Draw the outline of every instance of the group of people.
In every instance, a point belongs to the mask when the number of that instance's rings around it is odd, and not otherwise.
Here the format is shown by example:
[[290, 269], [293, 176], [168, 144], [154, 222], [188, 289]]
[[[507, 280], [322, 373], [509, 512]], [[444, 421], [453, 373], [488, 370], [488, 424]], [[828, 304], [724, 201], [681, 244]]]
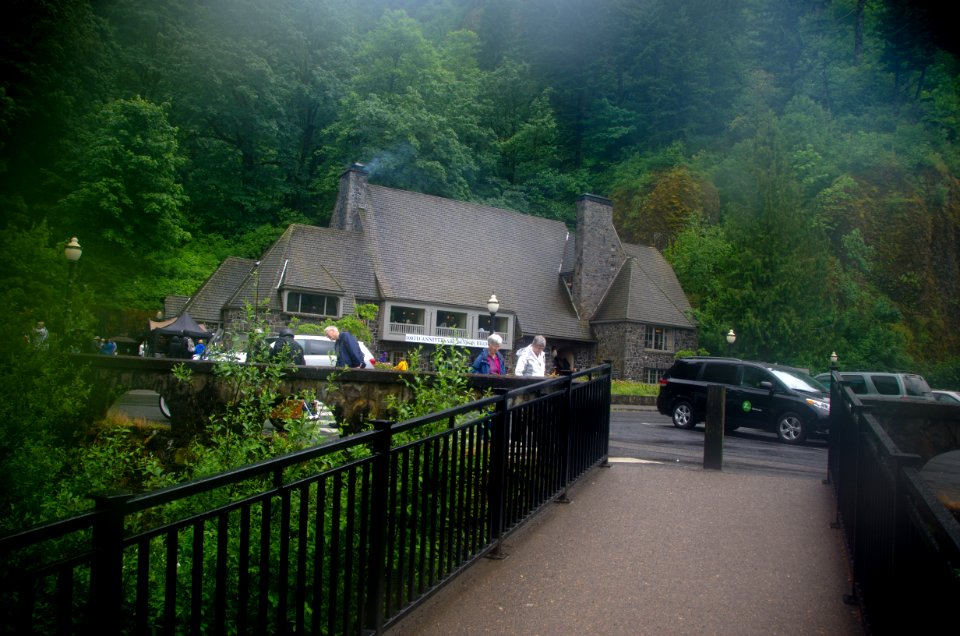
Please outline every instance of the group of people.
[[[520, 349], [516, 353], [514, 376], [544, 377], [546, 373], [546, 361], [545, 352], [547, 344], [544, 336], [538, 334], [529, 345]], [[507, 375], [508, 371], [505, 359], [500, 350], [502, 343], [502, 337], [495, 333], [487, 337], [488, 349], [477, 355], [470, 368], [472, 372], [480, 374]], [[561, 364], [558, 353], [554, 350], [555, 365]], [[565, 370], [569, 370], [568, 362]]]

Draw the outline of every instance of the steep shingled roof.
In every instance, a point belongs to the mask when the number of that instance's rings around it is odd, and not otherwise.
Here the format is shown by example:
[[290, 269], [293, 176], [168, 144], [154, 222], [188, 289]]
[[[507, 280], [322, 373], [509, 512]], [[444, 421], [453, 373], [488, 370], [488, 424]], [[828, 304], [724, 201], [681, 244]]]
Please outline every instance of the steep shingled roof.
[[375, 238], [379, 287], [388, 298], [473, 308], [483, 307], [491, 293], [495, 293], [500, 301], [501, 312], [514, 314], [524, 335], [544, 334], [552, 337], [579, 340], [592, 340], [588, 327], [578, 321], [568, 296], [559, 279], [559, 270], [567, 244], [567, 229], [562, 222], [492, 207], [374, 185], [369, 185], [370, 208], [364, 215], [364, 232]]
[[[291, 224], [283, 234], [263, 255], [257, 276], [248, 276], [226, 304], [237, 309], [247, 303], [253, 304], [257, 300], [269, 299], [270, 312], [282, 312], [278, 289], [291, 289], [319, 293], [329, 293], [343, 296], [343, 313], [351, 313], [357, 298], [363, 301], [378, 299], [369, 256], [362, 234], [358, 232], [296, 224]], [[254, 289], [254, 280], [258, 281], [258, 289]]]
[[252, 259], [233, 257], [227, 257], [217, 269], [201, 286], [185, 305], [184, 311], [188, 311], [199, 322], [220, 323], [222, 319], [221, 314], [223, 308], [232, 294], [243, 282], [252, 270], [256, 262]]
[[659, 325], [694, 329], [695, 325], [690, 315], [691, 307], [670, 265], [655, 248], [646, 246], [623, 244], [627, 258], [613, 283], [608, 290], [593, 319], [594, 322], [622, 321], [626, 320]]

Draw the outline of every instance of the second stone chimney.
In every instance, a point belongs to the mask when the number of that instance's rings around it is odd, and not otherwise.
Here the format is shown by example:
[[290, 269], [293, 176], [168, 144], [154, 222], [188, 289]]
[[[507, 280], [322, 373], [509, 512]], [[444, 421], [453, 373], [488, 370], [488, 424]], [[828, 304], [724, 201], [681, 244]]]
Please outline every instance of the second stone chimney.
[[361, 230], [360, 210], [368, 209], [368, 174], [363, 164], [354, 163], [340, 175], [339, 191], [335, 207], [330, 222], [330, 227], [345, 230]]
[[572, 297], [581, 320], [590, 320], [596, 311], [605, 292], [613, 281], [626, 257], [612, 220], [612, 203], [609, 199], [585, 193], [577, 199], [577, 220], [575, 254], [575, 266], [571, 290]]

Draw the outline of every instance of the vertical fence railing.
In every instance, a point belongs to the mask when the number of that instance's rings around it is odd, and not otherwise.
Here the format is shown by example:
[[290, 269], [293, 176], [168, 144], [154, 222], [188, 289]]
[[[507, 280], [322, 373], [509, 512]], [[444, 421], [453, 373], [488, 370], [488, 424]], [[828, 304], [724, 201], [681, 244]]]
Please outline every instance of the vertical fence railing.
[[374, 422], [374, 430], [214, 476], [136, 496], [121, 494], [100, 497], [96, 511], [0, 539], [0, 630], [4, 633], [78, 633], [94, 629], [99, 634], [214, 633], [376, 633], [391, 625], [477, 559], [496, 550], [506, 535], [547, 503], [558, 498], [572, 481], [606, 458], [609, 432], [609, 364], [593, 369], [499, 394], [461, 407], [401, 423]]
[[932, 492], [919, 473], [921, 458], [913, 454], [900, 452], [869, 408], [865, 407], [849, 389], [841, 386], [835, 375], [832, 382], [829, 481], [835, 489], [837, 501], [837, 526], [842, 528], [852, 567], [852, 589], [846, 600], [859, 604], [869, 632], [879, 634], [936, 633], [953, 620], [954, 606], [960, 595], [960, 524]]

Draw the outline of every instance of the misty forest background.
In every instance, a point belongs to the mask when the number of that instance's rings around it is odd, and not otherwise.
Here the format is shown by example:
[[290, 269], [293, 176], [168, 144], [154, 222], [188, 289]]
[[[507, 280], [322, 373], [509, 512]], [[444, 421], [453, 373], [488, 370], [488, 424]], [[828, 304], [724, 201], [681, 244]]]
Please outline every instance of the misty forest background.
[[[257, 257], [290, 222], [327, 225], [341, 172], [354, 161], [369, 165], [371, 182], [575, 222], [574, 197], [587, 192], [611, 197], [622, 240], [658, 246], [672, 263], [695, 309], [703, 348], [723, 354], [727, 329], [737, 330], [736, 354], [823, 369], [832, 350], [845, 368], [920, 370], [941, 388], [960, 388], [960, 189], [958, 48], [948, 37], [950, 21], [933, 2], [855, 0], [7, 0], [0, 9], [0, 194], [0, 274], [8, 332], [22, 339], [36, 320], [45, 320], [54, 335], [140, 328], [170, 294], [190, 295], [227, 255]], [[69, 270], [61, 252], [69, 236], [78, 236], [85, 251], [76, 270]]]

